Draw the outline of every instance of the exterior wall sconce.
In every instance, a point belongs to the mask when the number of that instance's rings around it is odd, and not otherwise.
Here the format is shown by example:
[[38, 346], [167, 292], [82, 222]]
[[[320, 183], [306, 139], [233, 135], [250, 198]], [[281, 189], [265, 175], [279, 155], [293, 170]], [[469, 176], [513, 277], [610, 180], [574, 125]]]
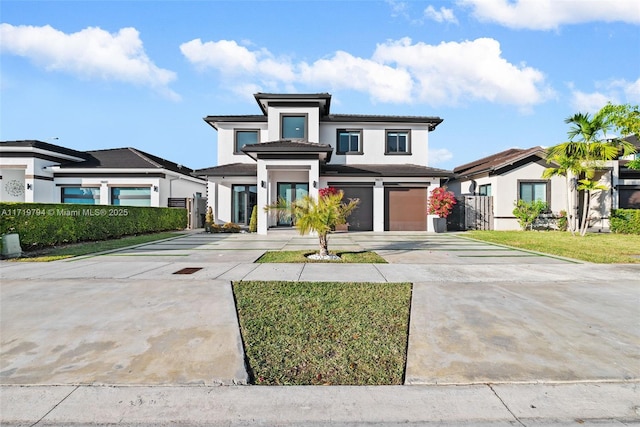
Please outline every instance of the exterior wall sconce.
[[261, 186], [262, 188], [266, 188], [267, 184], [266, 186], [266, 181], [262, 180], [261, 182]]
[[317, 181], [313, 181], [313, 188], [318, 188], [318, 183]]
[[158, 192], [159, 188], [158, 190], [158, 186], [153, 186], [153, 190], [154, 192]]
[[28, 190], [32, 190], [32, 185], [31, 183], [27, 183], [26, 187]]

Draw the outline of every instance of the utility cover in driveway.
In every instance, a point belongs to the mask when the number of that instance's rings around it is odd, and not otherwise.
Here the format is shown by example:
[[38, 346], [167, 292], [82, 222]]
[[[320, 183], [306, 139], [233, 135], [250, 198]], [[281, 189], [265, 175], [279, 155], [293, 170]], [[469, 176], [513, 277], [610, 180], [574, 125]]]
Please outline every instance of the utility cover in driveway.
[[202, 269], [201, 267], [192, 267], [190, 268], [184, 268], [173, 273], [174, 274], [192, 274]]

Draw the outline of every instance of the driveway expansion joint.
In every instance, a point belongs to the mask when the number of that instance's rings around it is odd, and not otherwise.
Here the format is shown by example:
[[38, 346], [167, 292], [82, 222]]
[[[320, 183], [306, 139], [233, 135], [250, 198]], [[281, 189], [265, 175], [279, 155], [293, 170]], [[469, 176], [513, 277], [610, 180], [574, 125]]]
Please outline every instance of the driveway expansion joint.
[[512, 415], [516, 422], [517, 422], [524, 427], [526, 427], [526, 426], [514, 413], [508, 406], [495, 390], [490, 383], [486, 384], [493, 393], [500, 401], [501, 403], [508, 412]]
[[37, 425], [42, 421], [52, 412], [67, 399], [76, 391], [80, 388], [80, 385], [77, 385], [76, 387], [57, 403], [47, 412], [39, 419], [34, 423], [29, 426], [29, 427], [33, 427]]

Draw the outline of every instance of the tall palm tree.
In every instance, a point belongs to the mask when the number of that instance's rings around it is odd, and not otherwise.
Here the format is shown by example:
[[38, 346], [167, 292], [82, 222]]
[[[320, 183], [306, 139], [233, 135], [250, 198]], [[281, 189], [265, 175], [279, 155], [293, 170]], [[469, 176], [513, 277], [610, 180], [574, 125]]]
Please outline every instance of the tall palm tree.
[[[561, 165], [557, 168], [549, 168], [554, 170], [545, 170], [545, 174], [550, 176], [554, 174], [568, 176], [569, 172], [578, 178], [580, 184], [575, 189], [585, 192], [582, 221], [580, 225], [580, 234], [584, 237], [588, 225], [591, 195], [595, 191], [607, 189], [595, 181], [596, 170], [604, 166], [604, 161], [616, 159], [620, 154], [625, 155], [635, 152], [635, 147], [627, 141], [617, 138], [607, 138], [607, 133], [613, 129], [614, 125], [608, 116], [606, 110], [602, 109], [592, 117], [587, 113], [578, 113], [566, 119], [565, 123], [571, 125], [568, 133], [569, 141], [551, 147], [547, 152], [547, 159]], [[574, 190], [567, 179], [568, 191], [570, 194]]]

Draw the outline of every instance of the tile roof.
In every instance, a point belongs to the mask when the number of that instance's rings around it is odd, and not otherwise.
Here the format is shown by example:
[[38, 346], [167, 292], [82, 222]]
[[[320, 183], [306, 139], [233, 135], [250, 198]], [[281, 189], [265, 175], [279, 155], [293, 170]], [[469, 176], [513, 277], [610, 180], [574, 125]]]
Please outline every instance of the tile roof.
[[88, 158], [86, 152], [82, 152], [57, 145], [37, 140], [17, 140], [15, 141], [0, 141], [0, 150], [4, 147], [16, 147], [35, 148], [69, 156], [81, 158]]
[[544, 157], [544, 149], [538, 146], [527, 149], [512, 148], [477, 160], [466, 164], [455, 167], [453, 171], [456, 175], [467, 176], [487, 172], [491, 172], [519, 161], [533, 155], [537, 155], [542, 158]]
[[419, 165], [409, 164], [370, 164], [344, 165], [328, 164], [322, 166], [320, 173], [324, 176], [363, 176], [386, 177], [453, 177], [452, 171]]
[[195, 170], [193, 173], [194, 176], [204, 177], [209, 176], [215, 177], [234, 176], [250, 176], [257, 177], [257, 163], [231, 163], [233, 164], [228, 164]]
[[346, 122], [365, 122], [369, 123], [373, 122], [388, 123], [424, 124], [429, 125], [429, 130], [434, 130], [439, 124], [443, 122], [442, 118], [435, 116], [413, 116], [391, 115], [375, 115], [353, 114], [332, 114], [321, 118], [321, 122], [335, 122], [339, 123]]
[[323, 144], [304, 141], [282, 140], [273, 141], [255, 144], [245, 145], [241, 151], [255, 159], [252, 153], [261, 154], [271, 153], [278, 154], [287, 154], [314, 153], [322, 155], [324, 153], [325, 157], [322, 158], [323, 161], [329, 161], [334, 148], [327, 144]]
[[157, 169], [166, 169], [178, 173], [191, 176], [193, 170], [189, 168], [131, 147], [101, 150], [93, 150], [85, 152], [89, 156], [86, 161], [77, 163], [65, 163], [60, 166], [61, 169], [78, 169], [82, 168], [101, 169], [111, 168], [116, 169], [146, 169], [150, 168]]

